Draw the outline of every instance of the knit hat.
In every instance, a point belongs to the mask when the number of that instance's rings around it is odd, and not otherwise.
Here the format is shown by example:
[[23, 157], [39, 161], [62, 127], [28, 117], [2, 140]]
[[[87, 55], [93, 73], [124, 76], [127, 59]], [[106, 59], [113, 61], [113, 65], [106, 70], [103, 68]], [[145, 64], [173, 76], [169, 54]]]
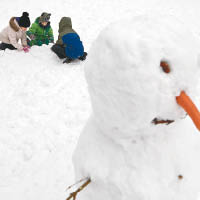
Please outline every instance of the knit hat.
[[49, 13], [43, 12], [45, 13], [42, 13], [39, 19], [39, 23], [46, 22], [48, 23], [50, 19], [51, 14]]
[[20, 27], [26, 27], [24, 28], [30, 27], [30, 23], [29, 14], [28, 12], [23, 12], [22, 16], [20, 18], [18, 23]]

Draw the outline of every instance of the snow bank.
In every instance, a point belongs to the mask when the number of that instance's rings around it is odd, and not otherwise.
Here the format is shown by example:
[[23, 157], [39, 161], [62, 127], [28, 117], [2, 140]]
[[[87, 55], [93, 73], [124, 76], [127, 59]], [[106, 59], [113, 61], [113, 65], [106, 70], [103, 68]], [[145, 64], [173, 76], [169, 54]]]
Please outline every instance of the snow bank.
[[[129, 199], [142, 200], [166, 200], [173, 199], [196, 200], [200, 189], [199, 183], [200, 175], [199, 146], [200, 138], [196, 129], [189, 119], [184, 119], [187, 115], [176, 102], [176, 98], [183, 89], [193, 100], [197, 95], [197, 89], [200, 67], [199, 56], [200, 48], [199, 41], [182, 21], [172, 16], [160, 15], [145, 15], [112, 24], [102, 31], [98, 38], [92, 46], [85, 69], [93, 110], [93, 114], [80, 137], [77, 148], [74, 154], [74, 163], [76, 171], [77, 179], [89, 176], [92, 180], [92, 184], [80, 194], [80, 199], [84, 200], [88, 199], [125, 200]], [[161, 124], [156, 126], [151, 122], [155, 118], [174, 120], [175, 122], [169, 125]], [[169, 62], [171, 70], [169, 74], [165, 73], [159, 65], [162, 60]]]
[[0, 198], [8, 200], [15, 199], [27, 199], [31, 200], [36, 199], [65, 199], [67, 195], [65, 191], [66, 187], [72, 183], [74, 178], [74, 173], [71, 159], [79, 134], [83, 127], [90, 113], [90, 104], [88, 96], [87, 85], [84, 77], [83, 62], [80, 62], [68, 65], [64, 65], [50, 49], [50, 46], [43, 45], [42, 47], [33, 46], [29, 53], [8, 50], [0, 52], [0, 118]]

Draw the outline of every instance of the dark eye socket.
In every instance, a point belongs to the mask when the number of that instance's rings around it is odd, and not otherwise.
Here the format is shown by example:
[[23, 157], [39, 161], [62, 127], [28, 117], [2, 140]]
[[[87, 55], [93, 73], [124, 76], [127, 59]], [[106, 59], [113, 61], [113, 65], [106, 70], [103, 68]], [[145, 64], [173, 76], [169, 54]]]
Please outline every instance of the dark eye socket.
[[162, 61], [161, 59], [160, 66], [165, 73], [170, 73], [171, 70], [169, 65], [167, 61]]

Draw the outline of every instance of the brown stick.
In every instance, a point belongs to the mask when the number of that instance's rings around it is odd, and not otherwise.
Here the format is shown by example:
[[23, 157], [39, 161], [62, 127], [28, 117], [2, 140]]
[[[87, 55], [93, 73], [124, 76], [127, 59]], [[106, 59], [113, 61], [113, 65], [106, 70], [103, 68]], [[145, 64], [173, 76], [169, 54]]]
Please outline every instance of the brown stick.
[[169, 125], [169, 124], [174, 122], [174, 120], [159, 120], [156, 118], [155, 117], [152, 121], [152, 123], [156, 125], [159, 124], [164, 124]]
[[88, 176], [87, 178], [82, 179], [78, 181], [74, 184], [70, 186], [66, 189], [66, 191], [70, 189], [74, 186], [78, 184], [79, 183], [83, 182], [84, 180], [88, 180]]
[[77, 200], [76, 199], [77, 194], [87, 186], [91, 181], [91, 180], [89, 177], [86, 182], [81, 185], [76, 191], [70, 194], [70, 196], [65, 200], [71, 200], [69, 199], [73, 198], [73, 200]]

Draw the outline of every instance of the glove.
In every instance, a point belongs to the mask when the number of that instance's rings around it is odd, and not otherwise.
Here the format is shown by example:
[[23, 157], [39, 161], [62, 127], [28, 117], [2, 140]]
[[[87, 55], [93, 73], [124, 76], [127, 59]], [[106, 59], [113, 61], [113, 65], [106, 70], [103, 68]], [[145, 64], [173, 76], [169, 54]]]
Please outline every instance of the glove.
[[42, 46], [42, 44], [43, 44], [41, 40], [38, 40], [37, 43], [38, 46]]
[[49, 43], [49, 39], [45, 39], [44, 42], [47, 46]]
[[49, 39], [49, 43], [54, 43], [54, 38], [50, 37], [51, 38], [47, 38]]
[[25, 45], [27, 46], [23, 46], [29, 49], [32, 48], [28, 45]]
[[29, 36], [31, 40], [34, 40], [36, 38], [34, 34], [32, 34]]
[[26, 54], [27, 53], [29, 52], [29, 48], [27, 46], [23, 48], [23, 50]]

